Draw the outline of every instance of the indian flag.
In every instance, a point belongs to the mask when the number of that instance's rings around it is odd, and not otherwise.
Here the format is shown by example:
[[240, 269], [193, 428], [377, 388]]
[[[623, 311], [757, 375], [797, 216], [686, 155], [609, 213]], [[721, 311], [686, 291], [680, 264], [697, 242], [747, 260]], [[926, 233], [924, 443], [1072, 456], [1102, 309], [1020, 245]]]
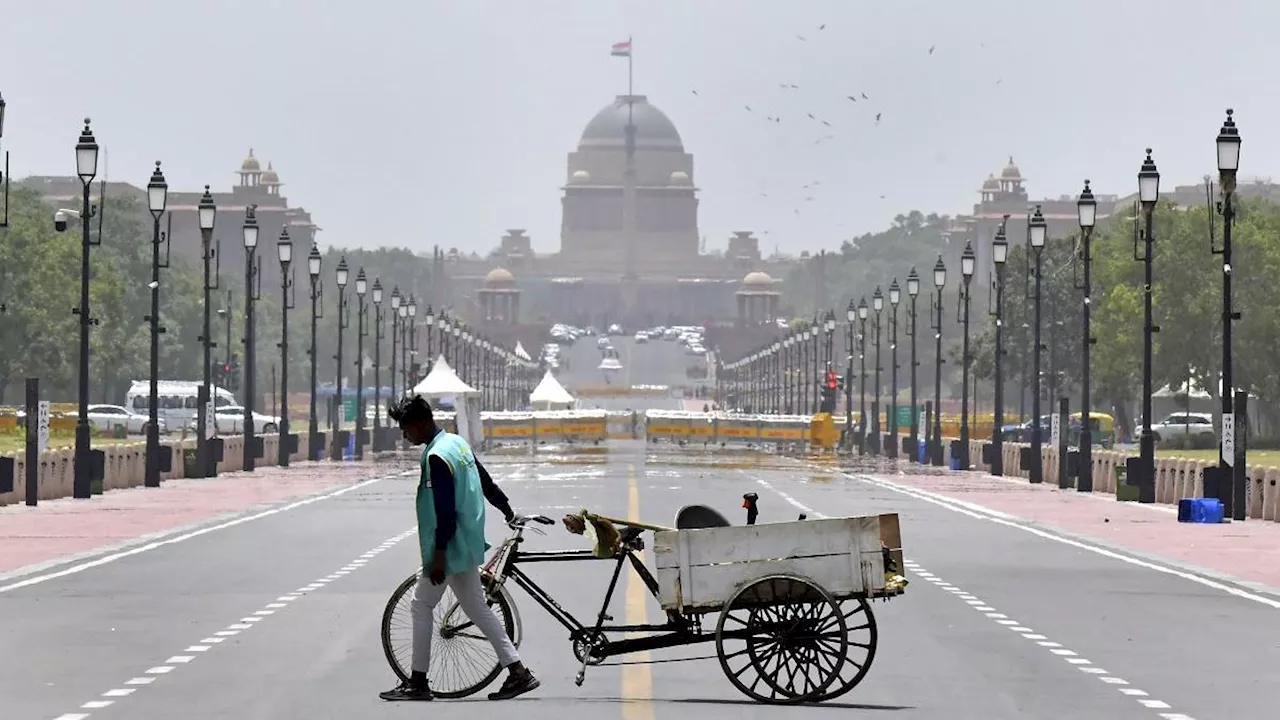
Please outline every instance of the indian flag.
[[614, 43], [611, 52], [611, 56], [622, 57], [630, 57], [631, 53], [631, 40], [622, 42]]

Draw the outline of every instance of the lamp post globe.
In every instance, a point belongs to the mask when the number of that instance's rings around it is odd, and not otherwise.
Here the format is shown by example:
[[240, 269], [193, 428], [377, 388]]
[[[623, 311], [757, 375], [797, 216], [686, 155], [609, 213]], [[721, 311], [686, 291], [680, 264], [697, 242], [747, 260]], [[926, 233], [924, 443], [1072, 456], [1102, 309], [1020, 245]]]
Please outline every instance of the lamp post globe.
[[857, 308], [854, 301], [851, 297], [849, 303], [846, 309], [846, 320], [850, 323], [854, 322], [857, 318]]
[[407, 312], [409, 317], [415, 317], [417, 308], [416, 299], [411, 295], [407, 304]]
[[397, 311], [401, 304], [402, 299], [397, 285], [393, 289], [390, 300], [391, 308]]
[[864, 295], [860, 300], [857, 307], [857, 312], [859, 320], [865, 320], [868, 316], [868, 308]]
[[920, 288], [920, 281], [916, 270], [913, 266], [909, 272], [906, 283], [908, 295], [913, 298], [918, 296]]
[[76, 146], [76, 156], [77, 174], [84, 184], [89, 184], [96, 175], [99, 152], [99, 148], [90, 126], [90, 119], [85, 117], [83, 129]]
[[901, 293], [899, 283], [895, 277], [891, 282], [889, 289], [889, 301], [891, 306], [897, 306], [900, 301], [900, 295]]
[[288, 266], [292, 261], [292, 241], [289, 235], [287, 227], [283, 227], [277, 243], [278, 260], [282, 266]]
[[1041, 206], [1037, 205], [1031, 218], [1029, 224], [1029, 240], [1031, 247], [1038, 250], [1044, 247], [1047, 237], [1047, 224], [1041, 210]]
[[314, 242], [308, 256], [308, 273], [314, 281], [321, 273], [322, 257], [317, 246]]
[[1140, 201], [1144, 208], [1149, 209], [1155, 206], [1158, 199], [1160, 175], [1151, 155], [1152, 150], [1147, 147], [1145, 159], [1138, 175]]
[[375, 279], [374, 284], [372, 287], [372, 302], [376, 305], [380, 305], [383, 298], [383, 288], [380, 283], [380, 279]]
[[941, 255], [939, 255], [935, 264], [933, 271], [934, 282], [935, 288], [940, 289], [945, 286], [947, 271]]
[[834, 331], [836, 324], [836, 319], [833, 310], [828, 310], [825, 320], [824, 325], [826, 332], [830, 333]]
[[1008, 247], [1004, 224], [1002, 224], [997, 230], [992, 247], [992, 259], [997, 267], [1003, 266], [1007, 259]]
[[260, 228], [256, 219], [256, 213], [255, 206], [250, 205], [245, 208], [245, 218], [242, 227], [242, 233], [243, 245], [247, 250], [251, 250], [255, 249], [258, 242]]
[[167, 183], [161, 169], [161, 162], [156, 160], [155, 169], [147, 185], [148, 203], [150, 212], [157, 218], [165, 211], [167, 204]]
[[338, 288], [345, 288], [348, 283], [349, 268], [345, 259], [345, 256], [342, 256], [336, 269], [336, 280]]
[[1084, 187], [1079, 196], [1077, 202], [1078, 223], [1081, 228], [1093, 228], [1096, 221], [1096, 209], [1097, 205], [1096, 200], [1091, 190], [1090, 182], [1087, 178], [1084, 182]]
[[367, 279], [364, 269], [361, 267], [358, 271], [355, 286], [355, 291], [358, 296], [362, 297], [366, 295], [367, 291]]
[[884, 300], [880, 287], [877, 286], [873, 294], [872, 308], [878, 313], [883, 310]]
[[1238, 169], [1241, 144], [1242, 140], [1233, 119], [1233, 109], [1227, 109], [1224, 123], [1216, 140], [1217, 160], [1218, 168], [1220, 173], [1235, 173]]
[[976, 267], [976, 256], [972, 247], [971, 243], [967, 241], [961, 257], [961, 272], [966, 282], [970, 280], [974, 274]]
[[200, 230], [211, 231], [215, 228], [216, 212], [216, 207], [210, 190], [210, 186], [206, 184], [204, 192], [198, 206], [198, 217]]

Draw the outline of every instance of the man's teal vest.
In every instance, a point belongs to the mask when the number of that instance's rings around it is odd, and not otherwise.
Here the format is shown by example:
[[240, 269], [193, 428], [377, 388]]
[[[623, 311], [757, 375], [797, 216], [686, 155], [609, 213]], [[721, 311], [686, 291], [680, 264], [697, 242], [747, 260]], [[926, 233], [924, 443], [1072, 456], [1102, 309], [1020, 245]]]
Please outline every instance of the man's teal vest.
[[474, 455], [466, 441], [456, 434], [440, 431], [424, 450], [420, 461], [421, 477], [416, 499], [420, 548], [424, 567], [429, 568], [435, 549], [436, 516], [428, 458], [434, 455], [445, 461], [453, 474], [457, 529], [446, 549], [446, 575], [452, 575], [477, 568], [483, 564], [485, 553], [489, 547], [485, 540], [485, 502]]

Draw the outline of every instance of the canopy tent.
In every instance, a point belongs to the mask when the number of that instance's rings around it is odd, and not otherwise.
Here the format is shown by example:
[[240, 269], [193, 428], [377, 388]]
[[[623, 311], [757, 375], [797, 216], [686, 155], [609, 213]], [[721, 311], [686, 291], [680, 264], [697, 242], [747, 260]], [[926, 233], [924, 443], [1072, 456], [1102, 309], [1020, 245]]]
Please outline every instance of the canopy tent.
[[567, 392], [554, 376], [548, 369], [540, 382], [530, 395], [529, 400], [530, 404], [537, 408], [554, 409], [571, 407], [575, 401], [574, 397]]
[[519, 340], [517, 342], [513, 350], [513, 354], [520, 359], [526, 361], [531, 361], [531, 358]]
[[435, 362], [429, 374], [413, 388], [412, 394], [416, 394], [428, 398], [437, 398], [449, 396], [456, 396], [477, 395], [479, 391], [464, 382], [449, 365], [441, 354]]

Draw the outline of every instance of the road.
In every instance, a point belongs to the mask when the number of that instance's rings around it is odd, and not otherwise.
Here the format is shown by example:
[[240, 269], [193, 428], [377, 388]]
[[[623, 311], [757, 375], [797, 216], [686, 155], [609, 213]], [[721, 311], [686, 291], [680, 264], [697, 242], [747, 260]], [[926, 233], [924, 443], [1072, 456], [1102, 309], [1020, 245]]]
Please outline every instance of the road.
[[[747, 718], [869, 717], [998, 719], [1002, 718], [1233, 719], [1274, 717], [1280, 692], [1280, 616], [1275, 608], [1012, 526], [897, 485], [769, 456], [681, 455], [631, 442], [611, 444], [607, 454], [492, 456], [488, 463], [519, 510], [556, 516], [585, 507], [665, 524], [687, 503], [711, 504], [737, 525], [743, 492], [760, 493], [761, 523], [831, 515], [900, 512], [912, 583], [904, 597], [874, 605], [881, 644], [867, 678], [855, 691], [828, 706], [767, 708], [746, 702], [726, 680], [716, 661], [592, 668], [580, 689], [565, 632], [517, 589], [526, 634], [521, 652], [544, 686], [518, 703], [515, 717], [548, 720], [587, 713], [593, 718], [735, 720]], [[0, 588], [0, 718], [64, 720], [382, 718], [476, 718], [473, 701], [439, 701], [428, 710], [381, 702], [376, 694], [395, 683], [379, 648], [379, 618], [389, 592], [416, 566], [412, 473], [370, 468], [369, 479], [304, 503], [212, 529], [66, 574], [44, 569], [23, 586]], [[532, 575], [572, 612], [591, 615], [609, 581], [607, 565], [560, 564], [532, 568]], [[633, 577], [620, 589], [612, 613], [632, 623], [661, 616]], [[530, 548], [583, 547], [582, 539], [557, 528], [530, 540]], [[713, 644], [684, 650], [685, 655], [713, 653]], [[660, 650], [654, 660], [679, 655]], [[503, 536], [494, 522], [490, 540]]]
[[[687, 385], [693, 382], [686, 375], [686, 368], [702, 360], [698, 357], [688, 355], [684, 347], [675, 341], [653, 340], [643, 343], [636, 343], [633, 337], [629, 335], [611, 338], [624, 369], [615, 372], [608, 378], [611, 383], [626, 387], [633, 385]], [[561, 350], [568, 366], [559, 379], [571, 393], [575, 387], [598, 387], [605, 385], [605, 372], [597, 369], [602, 357], [594, 338], [584, 337]]]

